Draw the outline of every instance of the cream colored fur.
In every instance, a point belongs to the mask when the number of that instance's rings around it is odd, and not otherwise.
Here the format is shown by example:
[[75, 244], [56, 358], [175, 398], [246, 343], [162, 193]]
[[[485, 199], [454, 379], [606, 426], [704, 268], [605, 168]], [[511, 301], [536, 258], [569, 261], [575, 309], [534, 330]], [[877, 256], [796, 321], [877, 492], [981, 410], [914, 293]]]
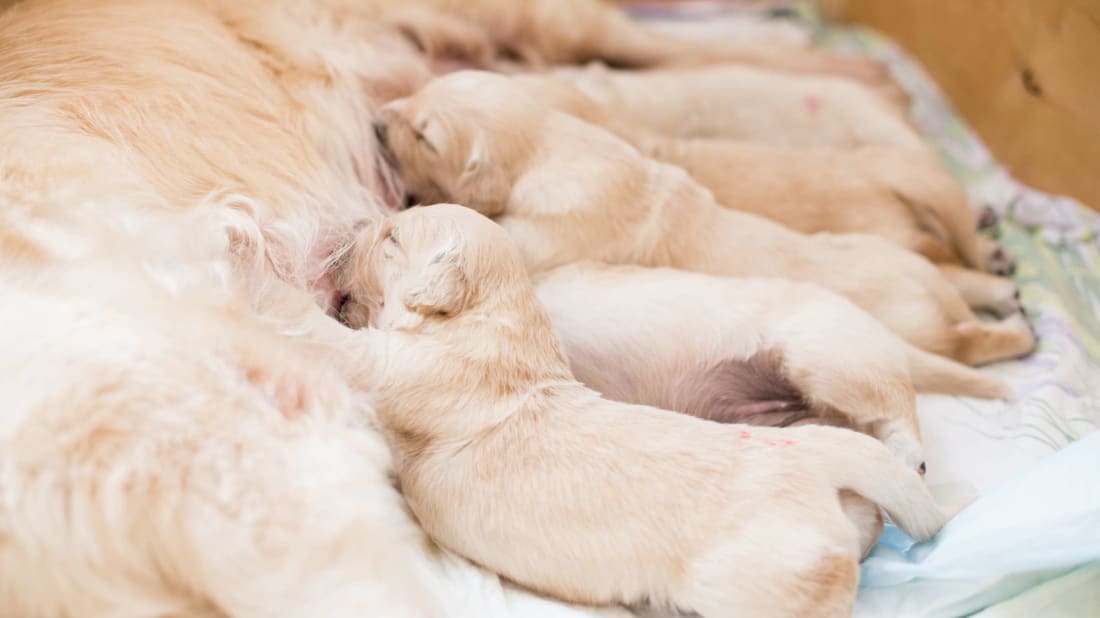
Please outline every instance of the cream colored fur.
[[[769, 350], [783, 358], [783, 369], [811, 407], [845, 419], [847, 425], [887, 440], [876, 424], [895, 416], [915, 430], [917, 425], [915, 405], [908, 394], [912, 389], [985, 397], [1003, 397], [1007, 391], [1005, 383], [964, 366], [916, 351], [846, 299], [817, 286], [776, 279], [735, 279], [674, 270], [610, 265], [591, 262], [563, 266], [536, 278], [536, 290], [569, 359], [573, 373], [580, 381], [611, 399], [682, 411], [684, 403], [699, 394], [684, 391], [685, 385], [699, 385], [698, 377], [727, 360], [745, 360]], [[717, 399], [737, 394], [726, 391], [715, 392]]]
[[924, 153], [927, 147], [899, 109], [860, 84], [829, 76], [793, 75], [746, 66], [723, 66], [665, 69], [638, 72], [613, 70], [597, 63], [584, 68], [565, 68], [552, 71], [552, 75], [577, 87], [624, 118], [663, 134], [680, 137], [702, 137], [740, 139], [787, 146], [820, 147], [886, 146]]
[[683, 170], [649, 159], [611, 133], [550, 108], [526, 92], [522, 85], [505, 77], [480, 72], [461, 72], [437, 79], [413, 97], [388, 104], [379, 115], [379, 130], [410, 191], [424, 201], [454, 200], [490, 216], [513, 235], [533, 273], [585, 258], [613, 263], [671, 267], [723, 275], [784, 277], [818, 284], [843, 294], [916, 346], [975, 365], [1030, 352], [1035, 340], [1026, 321], [1019, 314], [991, 326], [979, 322], [957, 291], [932, 264], [877, 237], [858, 235], [803, 235], [760, 217], [721, 208], [710, 193], [691, 179]]
[[728, 616], [850, 615], [865, 536], [844, 506], [860, 510], [863, 499], [839, 496], [845, 488], [883, 506], [899, 525], [918, 538], [927, 538], [945, 521], [917, 474], [894, 459], [880, 443], [852, 431], [826, 427], [779, 429], [717, 424], [654, 408], [609, 401], [575, 381], [527, 277], [524, 260], [503, 230], [465, 207], [448, 205], [409, 210], [365, 231], [340, 280], [350, 296], [343, 315], [354, 326], [365, 327], [360, 379], [378, 389], [378, 415], [394, 447], [401, 487], [423, 527], [442, 545], [526, 586], [563, 599], [595, 604], [651, 602], [716, 618]]
[[367, 399], [349, 387], [339, 361], [341, 351], [277, 332], [298, 323], [256, 308], [252, 301], [307, 308], [312, 304], [304, 292], [255, 288], [246, 280], [257, 231], [245, 216], [231, 217], [219, 209], [196, 209], [187, 217], [136, 211], [124, 200], [94, 199], [61, 190], [15, 200], [3, 196], [0, 276], [1, 372], [6, 400], [0, 430], [0, 615], [21, 617], [217, 615], [238, 616], [441, 616], [443, 605], [435, 596], [423, 539], [389, 480], [390, 454], [371, 424], [374, 415]]
[[[763, 216], [801, 232], [868, 233], [878, 235], [939, 263], [963, 264], [976, 269], [1004, 272], [1013, 265], [996, 244], [978, 234], [977, 222], [960, 187], [929, 153], [910, 151], [889, 146], [861, 146], [850, 148], [804, 148], [725, 139], [671, 137], [655, 132], [589, 96], [566, 81], [541, 75], [527, 75], [515, 78], [543, 102], [586, 121], [611, 130], [649, 156], [685, 169], [697, 181], [709, 189], [721, 205]], [[986, 278], [987, 297], [1007, 300], [994, 309], [1014, 313], [1014, 287], [1010, 282]], [[663, 96], [659, 105], [670, 99]], [[678, 105], [672, 96], [672, 108]], [[713, 105], [697, 101], [696, 105]]]

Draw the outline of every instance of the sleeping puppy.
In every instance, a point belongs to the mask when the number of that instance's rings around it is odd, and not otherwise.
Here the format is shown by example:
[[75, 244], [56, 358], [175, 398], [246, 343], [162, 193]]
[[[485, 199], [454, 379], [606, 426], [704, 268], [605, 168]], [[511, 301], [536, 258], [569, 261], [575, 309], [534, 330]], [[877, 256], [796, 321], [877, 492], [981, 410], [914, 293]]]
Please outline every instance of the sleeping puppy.
[[618, 71], [594, 62], [585, 68], [562, 68], [551, 71], [549, 75], [570, 83], [626, 120], [669, 136], [737, 139], [785, 146], [826, 147], [884, 146], [918, 152], [927, 152], [927, 146], [908, 121], [903, 110], [876, 95], [874, 91], [852, 81], [823, 75], [794, 75], [745, 66], [721, 65], [701, 67], [656, 69], [644, 71]]
[[1024, 355], [1032, 349], [1035, 339], [1025, 319], [1018, 314], [993, 325], [981, 323], [950, 283], [929, 262], [876, 237], [857, 235], [803, 235], [759, 217], [719, 207], [711, 193], [690, 179], [683, 170], [648, 159], [614, 134], [545, 106], [508, 78], [487, 73], [460, 72], [435, 80], [414, 97], [389, 104], [380, 113], [376, 128], [385, 151], [398, 168], [409, 190], [422, 200], [453, 199], [495, 219], [517, 240], [532, 273], [586, 258], [612, 263], [670, 267], [722, 275], [783, 277], [817, 283], [847, 297], [917, 346], [973, 365]]
[[778, 279], [738, 279], [678, 271], [586, 262], [560, 267], [535, 278], [536, 291], [578, 379], [610, 399], [678, 411], [713, 420], [779, 426], [810, 419], [841, 424], [890, 442], [885, 425], [903, 418], [918, 436], [915, 401], [893, 397], [889, 406], [882, 399], [891, 389], [904, 393], [916, 390], [983, 397], [1002, 397], [1008, 392], [1005, 383], [970, 368], [919, 350], [903, 342], [849, 301], [817, 286]]
[[[491, 64], [497, 49], [528, 47], [546, 63], [600, 59], [632, 65], [690, 63], [693, 55], [714, 53], [715, 47], [658, 36], [596, 0], [541, 0], [515, 3], [499, 0], [223, 0], [22, 0], [0, 13], [0, 161], [19, 168], [13, 176], [0, 169], [0, 185], [26, 179], [30, 190], [77, 181], [105, 187], [105, 191], [153, 194], [156, 208], [189, 209], [204, 202], [250, 213], [266, 237], [268, 271], [275, 277], [316, 291], [318, 301], [327, 306], [334, 300], [328, 268], [357, 220], [379, 214], [403, 198], [399, 182], [381, 161], [371, 124], [380, 103], [413, 93], [453, 56], [461, 63]], [[888, 77], [881, 67], [862, 59], [844, 59], [814, 50], [762, 49], [753, 52], [761, 62], [802, 63], [801, 69], [843, 73], [878, 82]], [[737, 49], [717, 49], [733, 58]]]
[[[804, 148], [721, 139], [671, 137], [652, 131], [622, 116], [565, 81], [545, 76], [532, 74], [512, 77], [533, 95], [554, 108], [613, 131], [648, 156], [683, 168], [698, 182], [709, 189], [721, 205], [760, 215], [802, 232], [867, 233], [878, 235], [933, 261], [1005, 274], [1013, 264], [1004, 250], [978, 232], [978, 224], [960, 187], [933, 157], [927, 153], [882, 146], [861, 146], [854, 148]], [[985, 295], [969, 304], [1001, 313], [1015, 305], [1015, 287], [1008, 281], [985, 277], [982, 286], [974, 286]]]
[[714, 423], [659, 409], [605, 400], [575, 380], [529, 282], [524, 260], [503, 230], [468, 208], [446, 205], [409, 210], [364, 231], [339, 280], [349, 297], [341, 314], [350, 326], [368, 327], [357, 345], [361, 383], [376, 388], [379, 419], [392, 443], [402, 490], [422, 526], [440, 544], [531, 589], [563, 599], [595, 605], [651, 603], [716, 618], [728, 616], [850, 615], [867, 528], [878, 528], [868, 502], [881, 505], [902, 528], [921, 540], [933, 535], [946, 520], [916, 473], [899, 462], [878, 441], [848, 430], [822, 426], [779, 429]]
[[904, 105], [908, 98], [882, 65], [866, 58], [837, 55], [823, 50], [774, 43], [752, 42], [704, 42], [670, 36], [632, 21], [620, 10], [600, 0], [529, 0], [519, 3], [508, 0], [384, 0], [378, 3], [380, 20], [396, 23], [426, 51], [467, 51], [457, 56], [485, 69], [502, 61], [529, 68], [597, 61], [624, 68], [723, 63], [743, 64], [796, 74], [827, 74], [864, 83], [893, 104]]

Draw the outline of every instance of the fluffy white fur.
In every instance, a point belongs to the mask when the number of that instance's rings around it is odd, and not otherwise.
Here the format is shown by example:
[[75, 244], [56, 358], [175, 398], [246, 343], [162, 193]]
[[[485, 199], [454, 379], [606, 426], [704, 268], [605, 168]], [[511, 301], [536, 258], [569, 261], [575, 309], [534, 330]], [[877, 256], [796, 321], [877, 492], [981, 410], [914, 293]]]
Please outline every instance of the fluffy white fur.
[[[435, 598], [424, 541], [390, 482], [389, 450], [373, 429], [370, 402], [349, 387], [336, 348], [277, 333], [309, 314], [327, 321], [302, 291], [253, 288], [239, 276], [250, 269], [230, 262], [229, 255], [245, 263], [255, 258], [244, 238], [259, 236], [248, 219], [202, 208], [185, 217], [129, 210], [123, 203], [54, 194], [37, 201], [5, 202], [0, 246], [8, 257], [0, 270], [1, 374], [7, 401], [0, 423], [0, 612], [4, 616], [176, 615], [289, 616], [440, 616], [443, 605]], [[280, 313], [258, 318], [255, 303], [281, 306]], [[290, 309], [303, 313], [289, 322]]]

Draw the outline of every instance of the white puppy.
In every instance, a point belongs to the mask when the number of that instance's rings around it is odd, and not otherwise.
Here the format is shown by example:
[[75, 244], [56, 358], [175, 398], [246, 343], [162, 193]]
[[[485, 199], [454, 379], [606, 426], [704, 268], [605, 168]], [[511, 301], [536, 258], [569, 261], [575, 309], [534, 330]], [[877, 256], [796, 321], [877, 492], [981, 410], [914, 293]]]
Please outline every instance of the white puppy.
[[467, 208], [447, 205], [409, 210], [365, 231], [339, 279], [348, 297], [341, 314], [353, 326], [367, 327], [360, 350], [360, 381], [378, 388], [378, 415], [394, 447], [400, 484], [421, 525], [441, 544], [527, 587], [564, 599], [593, 604], [653, 604], [701, 613], [706, 618], [734, 616], [850, 615], [858, 576], [858, 560], [877, 522], [867, 500], [882, 505], [901, 527], [921, 540], [935, 533], [945, 520], [916, 473], [898, 462], [879, 442], [852, 431], [828, 427], [764, 428], [714, 423], [663, 410], [607, 400], [575, 381], [531, 286], [523, 260], [504, 230]]
[[521, 83], [502, 76], [471, 71], [457, 73], [433, 81], [415, 96], [385, 105], [375, 125], [390, 159], [398, 167], [410, 191], [426, 201], [454, 200], [496, 219], [516, 240], [532, 273], [583, 259], [650, 266], [665, 266], [719, 275], [781, 277], [815, 283], [844, 295], [907, 340], [923, 348], [973, 365], [1026, 355], [1035, 344], [1028, 322], [1019, 313], [993, 324], [980, 323], [957, 289], [928, 261], [877, 237], [863, 235], [801, 234], [763, 218], [722, 208], [709, 192], [680, 169], [648, 158], [613, 133], [558, 111], [532, 96]]
[[880, 438], [905, 460], [921, 466], [910, 446], [918, 445], [917, 421], [913, 389], [985, 397], [1003, 397], [1007, 389], [1003, 382], [960, 364], [923, 352], [897, 338], [869, 315], [841, 297], [817, 286], [778, 279], [734, 279], [673, 270], [585, 263], [560, 267], [536, 279], [536, 291], [578, 379], [610, 399], [659, 407], [718, 421], [781, 426], [809, 419], [845, 425]]
[[870, 89], [851, 81], [828, 76], [794, 75], [745, 66], [721, 65], [693, 68], [634, 71], [611, 70], [597, 62], [585, 68], [566, 68], [554, 70], [553, 75], [574, 85], [627, 120], [671, 136], [688, 137], [719, 137], [790, 146], [819, 147], [887, 146], [911, 151], [926, 152], [927, 146], [899, 109]]

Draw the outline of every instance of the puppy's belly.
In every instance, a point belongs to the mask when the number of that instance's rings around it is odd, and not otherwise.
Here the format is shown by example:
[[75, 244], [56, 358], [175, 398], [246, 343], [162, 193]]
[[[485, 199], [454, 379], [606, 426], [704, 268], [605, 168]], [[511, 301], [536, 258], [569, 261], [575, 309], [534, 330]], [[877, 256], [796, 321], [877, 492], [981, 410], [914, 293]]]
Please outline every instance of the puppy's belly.
[[616, 364], [612, 358], [582, 359], [576, 351], [570, 358], [575, 375], [585, 384], [612, 399], [666, 409], [717, 422], [777, 426], [787, 426], [812, 416], [813, 412], [803, 393], [784, 373], [782, 352], [777, 349], [763, 349], [743, 358], [726, 358], [713, 363], [702, 359], [697, 363], [658, 375], [647, 375], [643, 367], [632, 367], [628, 364]]

